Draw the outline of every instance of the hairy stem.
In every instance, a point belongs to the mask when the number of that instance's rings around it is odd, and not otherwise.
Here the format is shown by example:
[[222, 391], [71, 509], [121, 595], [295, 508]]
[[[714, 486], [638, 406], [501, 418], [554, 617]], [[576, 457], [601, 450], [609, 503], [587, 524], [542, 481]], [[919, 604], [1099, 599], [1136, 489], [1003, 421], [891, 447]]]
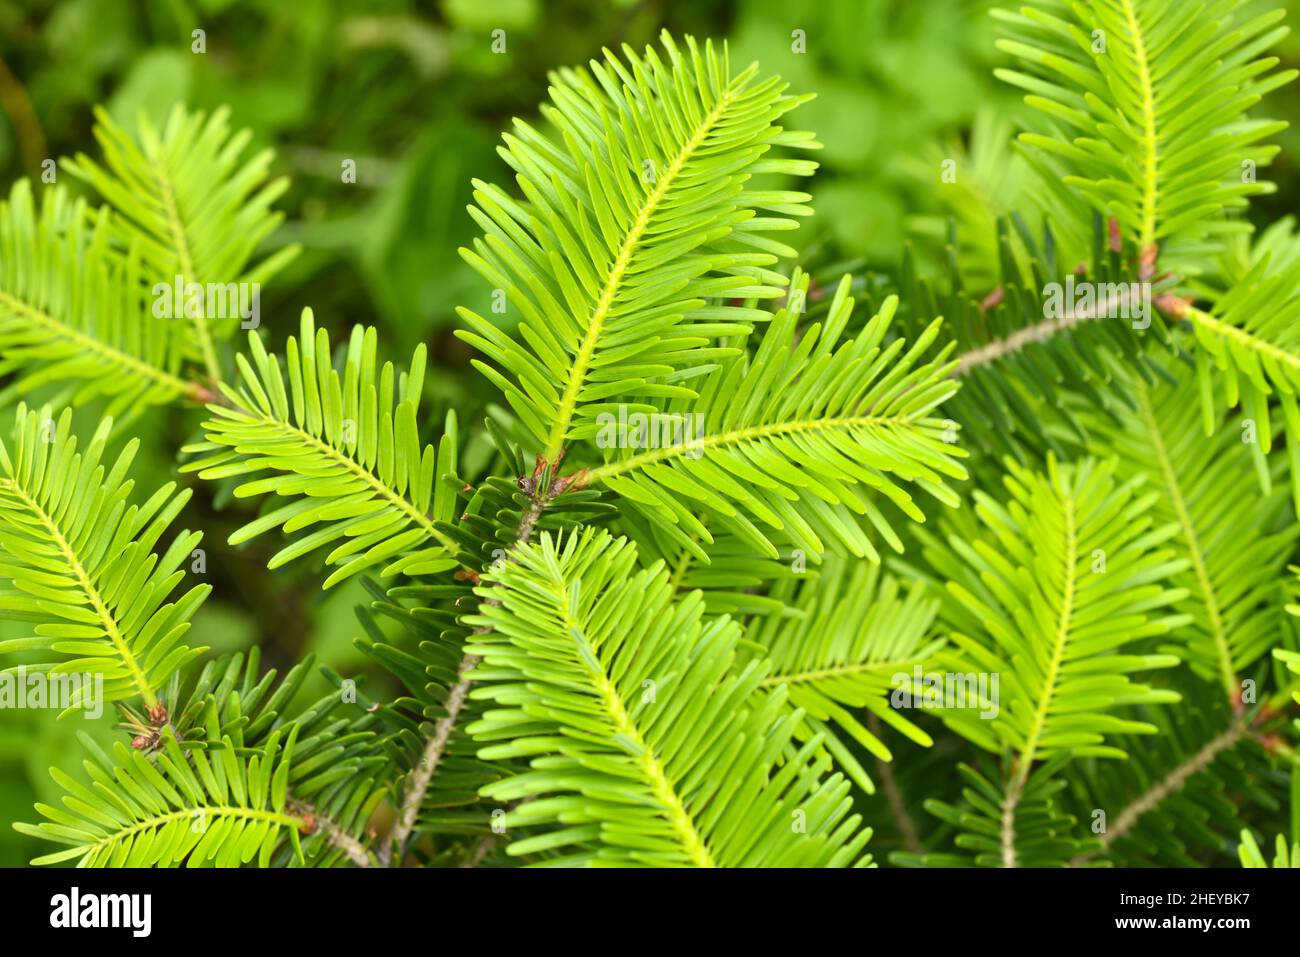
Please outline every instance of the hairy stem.
[[345, 853], [355, 866], [365, 868], [372, 868], [376, 862], [374, 856], [363, 843], [350, 835], [332, 819], [324, 815], [307, 802], [290, 797], [286, 803], [286, 808], [293, 814], [303, 819], [325, 834], [330, 844]]
[[383, 864], [388, 867], [395, 861], [399, 867], [405, 856], [410, 836], [414, 828], [420, 808], [465, 704], [470, 684], [466, 675], [478, 662], [477, 656], [466, 654], [458, 667], [457, 682], [450, 688], [445, 705], [446, 715], [435, 723], [433, 734], [427, 740], [421, 758], [409, 777], [397, 822], [380, 856]]
[[1017, 772], [1004, 797], [1001, 807], [1000, 841], [1002, 865], [1005, 868], [1014, 868], [1018, 866], [1015, 844], [1015, 818], [1016, 810], [1023, 793], [1026, 778]]
[[[907, 809], [905, 801], [894, 774], [892, 763], [876, 758], [876, 767], [891, 814], [899, 831], [904, 847], [913, 854], [923, 854], [923, 847], [915, 823]], [[883, 725], [877, 715], [870, 713], [867, 719], [868, 729], [879, 739], [883, 732]]]
[[1249, 722], [1238, 719], [1227, 729], [1205, 744], [1201, 749], [1178, 766], [1122, 810], [1112, 825], [1100, 836], [1100, 848], [1075, 857], [1071, 862], [1071, 866], [1081, 866], [1102, 853], [1131, 830], [1139, 819], [1182, 788], [1189, 779], [1209, 766], [1220, 754], [1236, 745], [1246, 733]]
[[1034, 343], [1046, 341], [1058, 333], [1068, 330], [1085, 322], [1108, 316], [1127, 301], [1127, 293], [1117, 292], [1090, 308], [1046, 319], [1040, 323], [1017, 330], [1004, 338], [991, 341], [959, 355], [956, 366], [949, 376], [959, 378], [978, 368], [1020, 351]]
[[[456, 683], [449, 689], [445, 705], [446, 715], [435, 723], [433, 734], [428, 739], [419, 762], [409, 777], [396, 824], [380, 852], [380, 861], [385, 866], [400, 865], [405, 857], [408, 844], [426, 794], [464, 708], [472, 682], [467, 676], [479, 661], [477, 656], [467, 653], [459, 664]], [[553, 498], [550, 488], [539, 485], [530, 498], [530, 502], [521, 515], [514, 539], [506, 555], [506, 561], [513, 560], [511, 553], [517, 547], [528, 543], [543, 512]], [[472, 634], [479, 635], [487, 633], [491, 628], [479, 627]], [[486, 599], [490, 603], [496, 604], [495, 599]]]

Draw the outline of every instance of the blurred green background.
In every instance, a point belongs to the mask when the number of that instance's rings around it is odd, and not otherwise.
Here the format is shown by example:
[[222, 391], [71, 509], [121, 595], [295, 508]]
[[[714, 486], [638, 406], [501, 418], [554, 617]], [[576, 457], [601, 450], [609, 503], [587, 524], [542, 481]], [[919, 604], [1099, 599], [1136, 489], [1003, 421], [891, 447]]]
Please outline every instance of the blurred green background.
[[[908, 242], [926, 268], [940, 267], [945, 227], [951, 215], [963, 228], [962, 265], [992, 286], [993, 216], [1030, 203], [1010, 141], [1021, 108], [1018, 95], [991, 76], [999, 62], [988, 0], [785, 0], [642, 2], [631, 0], [430, 0], [423, 2], [312, 0], [0, 0], [0, 179], [6, 191], [13, 179], [38, 172], [43, 159], [97, 150], [91, 133], [94, 104], [133, 127], [140, 110], [159, 123], [175, 100], [206, 109], [229, 105], [234, 126], [252, 128], [255, 147], [274, 146], [277, 172], [293, 180], [280, 205], [287, 219], [270, 244], [301, 243], [304, 253], [262, 293], [262, 329], [278, 349], [307, 304], [334, 335], [359, 322], [376, 324], [386, 356], [400, 362], [419, 341], [430, 346], [434, 409], [454, 407], [465, 424], [479, 419], [493, 393], [469, 367], [467, 348], [450, 335], [457, 303], [488, 313], [490, 291], [456, 254], [475, 234], [468, 214], [471, 178], [508, 179], [494, 146], [513, 116], [534, 117], [551, 68], [584, 63], [606, 46], [650, 43], [662, 29], [728, 40], [739, 67], [754, 59], [817, 98], [794, 115], [798, 127], [815, 130], [825, 146], [811, 190], [818, 213], [792, 240], [808, 260], [859, 271], [894, 272]], [[268, 541], [236, 551], [223, 545], [241, 515], [198, 486], [185, 523], [204, 530], [213, 595], [196, 621], [191, 641], [225, 651], [260, 644], [267, 664], [283, 667], [310, 651], [346, 675], [364, 667], [349, 643], [358, 630], [351, 610], [362, 598], [358, 585], [323, 593], [309, 562], [267, 574]], [[77, 717], [58, 722], [52, 713], [6, 712], [0, 722], [0, 822], [30, 819], [32, 801], [53, 799], [47, 767], [75, 768], [81, 757], [75, 734], [90, 725]], [[164, 410], [148, 415], [132, 430], [144, 443], [135, 471], [146, 491], [175, 477], [174, 451], [196, 433], [194, 411]], [[1253, 215], [1263, 222], [1296, 209], [1300, 96], [1292, 86], [1274, 95], [1267, 112], [1293, 122], [1270, 174], [1280, 190], [1256, 204]], [[32, 856], [32, 842], [0, 827], [0, 865], [20, 864]], [[1300, 63], [1300, 46], [1292, 36], [1279, 54], [1293, 66]], [[956, 161], [957, 183], [942, 183], [939, 171], [945, 159]], [[356, 183], [341, 181], [346, 160], [355, 161]], [[505, 52], [492, 52], [495, 30], [504, 30]], [[0, 635], [16, 634], [18, 626], [0, 623]], [[109, 735], [111, 722], [101, 721], [93, 733]], [[192, 50], [201, 28], [205, 51]]]

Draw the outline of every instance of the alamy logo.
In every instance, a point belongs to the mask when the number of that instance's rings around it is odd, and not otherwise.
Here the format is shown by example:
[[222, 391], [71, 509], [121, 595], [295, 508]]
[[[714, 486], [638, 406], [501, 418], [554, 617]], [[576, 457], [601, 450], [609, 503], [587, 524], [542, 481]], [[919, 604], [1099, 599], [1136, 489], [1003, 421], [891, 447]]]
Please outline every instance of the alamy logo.
[[210, 283], [186, 282], [182, 275], [176, 275], [172, 284], [159, 282], [152, 287], [154, 317], [168, 319], [204, 317], [214, 319], [239, 317], [242, 329], [257, 329], [260, 325], [260, 283]]
[[58, 673], [39, 671], [28, 673], [21, 664], [12, 670], [0, 673], [0, 709], [81, 709], [87, 719], [97, 719], [103, 715], [103, 673]]
[[1151, 285], [1145, 282], [1101, 283], [1085, 281], [1076, 282], [1073, 275], [1068, 275], [1065, 283], [1052, 282], [1044, 285], [1044, 317], [1049, 319], [1118, 318], [1130, 320], [1134, 329], [1145, 329], [1149, 327], [1151, 314]]
[[893, 690], [889, 699], [894, 709], [934, 709], [939, 710], [980, 709], [980, 718], [990, 720], [997, 717], [1000, 710], [999, 699], [999, 673], [924, 673], [919, 665], [915, 665], [911, 675], [900, 672], [893, 675], [890, 680]]
[[673, 448], [685, 448], [684, 456], [695, 460], [703, 455], [704, 413], [628, 413], [626, 405], [620, 405], [617, 416], [612, 413], [600, 413], [597, 417], [598, 432], [596, 438], [597, 445], [601, 448], [654, 449]]
[[146, 893], [126, 894], [81, 894], [78, 887], [73, 886], [68, 894], [57, 894], [51, 898], [50, 926], [54, 928], [130, 928], [134, 937], [149, 937], [151, 930], [151, 895]]

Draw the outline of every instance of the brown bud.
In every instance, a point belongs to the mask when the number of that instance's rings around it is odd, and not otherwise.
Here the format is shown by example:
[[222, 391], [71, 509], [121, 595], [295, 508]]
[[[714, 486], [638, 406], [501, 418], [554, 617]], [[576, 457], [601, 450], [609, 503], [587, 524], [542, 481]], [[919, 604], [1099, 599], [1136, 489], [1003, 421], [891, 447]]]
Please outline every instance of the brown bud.
[[981, 314], [1002, 303], [1004, 299], [1004, 287], [998, 286], [987, 295], [981, 302], [979, 307]]
[[1139, 281], [1148, 282], [1154, 277], [1156, 270], [1156, 260], [1158, 252], [1157, 244], [1152, 244], [1141, 251], [1139, 258]]
[[576, 472], [560, 480], [562, 484], [559, 491], [561, 492], [571, 488], [575, 490], [580, 490], [585, 487], [590, 476], [590, 469], [584, 467]]
[[1256, 739], [1259, 744], [1268, 751], [1272, 753], [1278, 753], [1284, 743], [1283, 739], [1276, 735], [1270, 734], [1258, 736]]
[[1176, 319], [1183, 318], [1191, 305], [1191, 300], [1171, 293], [1164, 293], [1155, 297], [1154, 303], [1158, 309]]

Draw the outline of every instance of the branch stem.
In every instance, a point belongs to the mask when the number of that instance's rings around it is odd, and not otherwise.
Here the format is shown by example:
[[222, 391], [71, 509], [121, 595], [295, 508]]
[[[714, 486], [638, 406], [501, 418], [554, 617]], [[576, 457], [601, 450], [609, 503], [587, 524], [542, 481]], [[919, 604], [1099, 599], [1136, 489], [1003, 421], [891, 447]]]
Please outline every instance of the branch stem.
[[[380, 852], [380, 862], [385, 866], [400, 865], [405, 858], [410, 838], [418, 818], [419, 811], [466, 703], [472, 681], [468, 676], [480, 659], [475, 655], [465, 654], [459, 664], [456, 683], [449, 689], [445, 705], [446, 715], [435, 723], [433, 732], [427, 741], [419, 762], [409, 777], [396, 825]], [[529, 542], [542, 513], [554, 497], [550, 488], [540, 481], [531, 496], [529, 504], [521, 514], [514, 540], [507, 552], [506, 561], [513, 560], [510, 553], [516, 548]], [[473, 635], [482, 635], [492, 630], [485, 626], [474, 629]], [[495, 599], [485, 599], [495, 605]]]
[[367, 868], [374, 867], [376, 862], [374, 856], [363, 843], [350, 835], [335, 821], [324, 815], [307, 802], [290, 797], [286, 803], [286, 808], [295, 815], [315, 824], [316, 828], [324, 832], [331, 845], [340, 850], [358, 867]]
[[1208, 767], [1222, 752], [1236, 745], [1246, 733], [1249, 721], [1237, 719], [1224, 731], [1209, 741], [1196, 753], [1180, 764], [1121, 811], [1113, 823], [1100, 837], [1100, 848], [1072, 858], [1071, 866], [1083, 865], [1104, 852], [1133, 828], [1139, 819], [1182, 788], [1191, 777]]

